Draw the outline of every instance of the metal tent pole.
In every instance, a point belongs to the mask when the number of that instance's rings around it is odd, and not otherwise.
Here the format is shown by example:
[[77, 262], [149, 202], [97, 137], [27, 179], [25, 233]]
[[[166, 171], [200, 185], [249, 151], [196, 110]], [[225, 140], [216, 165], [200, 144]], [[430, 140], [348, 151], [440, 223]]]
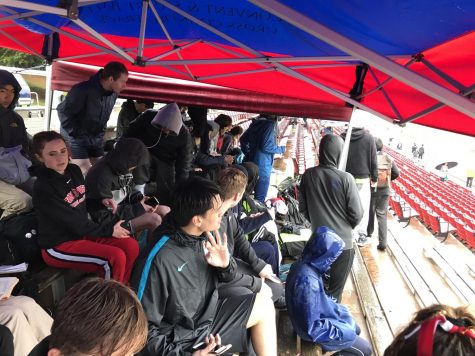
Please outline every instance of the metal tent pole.
[[338, 164], [338, 169], [344, 171], [346, 171], [347, 160], [348, 156], [349, 146], [350, 144], [354, 120], [353, 119], [356, 111], [356, 107], [353, 107], [353, 110], [347, 131], [345, 139], [342, 153], [340, 157], [340, 160]]
[[250, 2], [319, 39], [345, 52], [378, 69], [429, 96], [475, 119], [475, 104], [468, 99], [458, 94], [439, 85], [417, 73], [408, 70], [402, 66], [351, 40], [339, 34], [304, 15], [274, 0], [250, 0]]
[[54, 90], [50, 89], [52, 88], [52, 65], [46, 65], [46, 76], [45, 99], [45, 115], [44, 130], [49, 131], [51, 127], [51, 123], [52, 107], [53, 100]]

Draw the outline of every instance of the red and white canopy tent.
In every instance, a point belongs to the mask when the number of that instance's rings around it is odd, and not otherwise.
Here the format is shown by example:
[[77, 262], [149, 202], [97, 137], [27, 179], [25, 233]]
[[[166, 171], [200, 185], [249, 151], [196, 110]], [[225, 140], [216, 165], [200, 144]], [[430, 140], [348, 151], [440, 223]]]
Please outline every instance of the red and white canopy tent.
[[[323, 1], [261, 0], [241, 1], [208, 0], [202, 1], [183, 0], [178, 3], [164, 0], [131, 1], [69, 0], [64, 7], [58, 7], [55, 0], [40, 0], [30, 1], [2, 0], [0, 7], [0, 43], [5, 47], [27, 51], [50, 59], [102, 66], [112, 59], [125, 61], [130, 71], [195, 82], [184, 90], [177, 90], [175, 101], [205, 105], [194, 91], [212, 89], [197, 83], [213, 84], [223, 89], [213, 88], [215, 95], [223, 100], [208, 100], [210, 107], [236, 109], [237, 102], [225, 99], [225, 93], [235, 93], [243, 101], [248, 100], [254, 112], [267, 111], [289, 115], [349, 119], [347, 104], [353, 105], [387, 120], [400, 124], [411, 122], [468, 135], [475, 136], [475, 105], [472, 95], [475, 85], [475, 45], [475, 3], [470, 0], [460, 0], [456, 2], [422, 0], [414, 3], [367, 1], [357, 6], [351, 1]], [[139, 94], [157, 99], [162, 97], [145, 82]], [[259, 92], [262, 100], [251, 99]], [[315, 110], [304, 111], [305, 105]]]

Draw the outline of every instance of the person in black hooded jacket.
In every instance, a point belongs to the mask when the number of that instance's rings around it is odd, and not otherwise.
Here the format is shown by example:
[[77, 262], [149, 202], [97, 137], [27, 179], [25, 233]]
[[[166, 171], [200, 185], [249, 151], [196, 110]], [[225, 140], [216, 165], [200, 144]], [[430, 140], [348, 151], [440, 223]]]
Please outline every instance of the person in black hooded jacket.
[[[377, 161], [375, 140], [371, 133], [364, 129], [363, 124], [363, 120], [359, 115], [351, 119], [354, 124], [351, 135], [346, 168], [346, 172], [350, 173], [355, 179], [357, 185], [358, 191], [363, 209], [363, 216], [360, 222], [355, 228], [353, 233], [358, 245], [363, 247], [371, 242], [367, 235], [367, 228], [369, 216], [370, 200], [371, 196], [370, 187], [374, 185], [378, 180], [378, 168]], [[347, 130], [341, 134], [343, 139], [346, 139]]]
[[[86, 187], [86, 202], [88, 211], [94, 221], [101, 222], [114, 219], [116, 214], [122, 219], [127, 221], [132, 233], [147, 229], [150, 237], [154, 229], [160, 225], [163, 216], [171, 210], [166, 206], [160, 205], [153, 207], [146, 203], [146, 197], [133, 190], [133, 186], [145, 183], [149, 178], [143, 174], [147, 169], [149, 158], [148, 150], [141, 141], [131, 138], [126, 138], [118, 142], [113, 150], [95, 164], [89, 171], [85, 179]], [[141, 197], [136, 201], [130, 201], [134, 195]]]
[[85, 192], [84, 179], [79, 167], [69, 163], [69, 152], [64, 139], [59, 133], [52, 131], [45, 131], [36, 134], [33, 138], [33, 149], [38, 160], [44, 164], [35, 171], [37, 178], [34, 185], [33, 202], [38, 222], [38, 240], [45, 263], [53, 267], [77, 269], [102, 275], [107, 279], [111, 278], [123, 282], [128, 282], [134, 262], [138, 255], [139, 250], [137, 241], [129, 237], [129, 232], [120, 225], [124, 222], [117, 217], [98, 224], [89, 220], [85, 200]]
[[133, 121], [142, 113], [148, 109], [152, 109], [155, 103], [151, 100], [145, 99], [136, 99], [138, 100], [127, 99], [122, 105], [117, 120], [117, 131], [116, 140], [119, 140], [128, 129], [129, 125]]
[[311, 223], [313, 233], [321, 226], [329, 227], [339, 235], [345, 244], [344, 250], [331, 267], [329, 274], [329, 282], [328, 293], [340, 303], [343, 290], [353, 262], [354, 254], [352, 231], [360, 221], [363, 215], [363, 210], [354, 179], [351, 174], [338, 170], [337, 167], [343, 147], [343, 142], [341, 138], [332, 134], [327, 134], [322, 138], [319, 148], [319, 165], [306, 170], [301, 179], [299, 201], [299, 210]]
[[[0, 70], [0, 179], [0, 208], [3, 212], [0, 217], [5, 218], [11, 215], [31, 210], [32, 206], [31, 191], [29, 188], [29, 175], [26, 169], [31, 164], [31, 160], [29, 156], [29, 149], [27, 133], [23, 119], [14, 110], [19, 98], [21, 87], [13, 74], [4, 70]], [[24, 177], [20, 177], [17, 167], [19, 162], [25, 163]], [[5, 160], [14, 164], [9, 165]]]

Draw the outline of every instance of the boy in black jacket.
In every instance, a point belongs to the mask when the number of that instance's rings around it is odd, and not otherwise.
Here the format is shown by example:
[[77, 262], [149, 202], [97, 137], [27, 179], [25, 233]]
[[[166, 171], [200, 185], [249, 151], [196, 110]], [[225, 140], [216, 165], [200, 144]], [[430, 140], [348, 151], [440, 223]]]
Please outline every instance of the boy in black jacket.
[[155, 233], [155, 241], [150, 244], [138, 260], [133, 273], [132, 284], [136, 289], [149, 321], [149, 333], [147, 345], [141, 355], [210, 355], [216, 346], [231, 344], [230, 352], [247, 352], [247, 328], [251, 328], [251, 336], [254, 349], [258, 355], [276, 356], [276, 336], [274, 308], [259, 294], [254, 294], [218, 299], [217, 283], [232, 281], [236, 272], [236, 262], [229, 254], [226, 235], [220, 235], [218, 231], [222, 216], [221, 192], [215, 183], [199, 178], [192, 178], [179, 184], [175, 191], [172, 209]]

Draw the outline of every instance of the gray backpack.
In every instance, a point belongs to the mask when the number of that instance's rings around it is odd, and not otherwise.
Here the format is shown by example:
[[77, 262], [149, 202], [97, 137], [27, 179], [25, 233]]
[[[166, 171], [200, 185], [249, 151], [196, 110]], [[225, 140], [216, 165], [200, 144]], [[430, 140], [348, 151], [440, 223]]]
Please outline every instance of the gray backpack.
[[387, 154], [383, 153], [377, 155], [378, 169], [378, 179], [377, 183], [376, 188], [379, 188], [390, 187], [391, 179], [391, 174], [392, 160]]

